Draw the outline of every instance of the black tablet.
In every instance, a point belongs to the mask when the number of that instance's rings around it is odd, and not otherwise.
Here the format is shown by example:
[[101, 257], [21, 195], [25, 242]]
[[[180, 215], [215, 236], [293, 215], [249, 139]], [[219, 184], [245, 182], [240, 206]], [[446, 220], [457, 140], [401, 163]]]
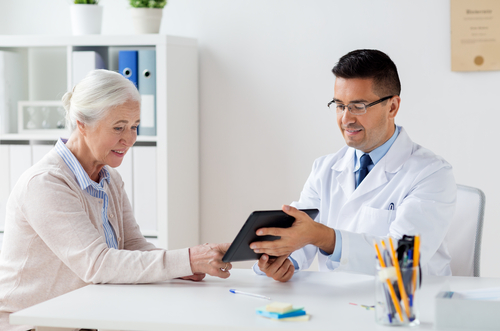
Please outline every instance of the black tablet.
[[[256, 232], [259, 228], [270, 227], [275, 227], [286, 228], [291, 227], [296, 218], [288, 215], [281, 210], [273, 210], [271, 211], [255, 211], [250, 215], [225, 254], [222, 260], [224, 262], [229, 262], [253, 260], [259, 259], [262, 254], [255, 253], [249, 246], [252, 242], [265, 241], [271, 241], [279, 239], [279, 236], [273, 236], [269, 235], [265, 236], [257, 236]], [[305, 209], [301, 211], [306, 212], [313, 220], [318, 215], [319, 210], [315, 209]]]

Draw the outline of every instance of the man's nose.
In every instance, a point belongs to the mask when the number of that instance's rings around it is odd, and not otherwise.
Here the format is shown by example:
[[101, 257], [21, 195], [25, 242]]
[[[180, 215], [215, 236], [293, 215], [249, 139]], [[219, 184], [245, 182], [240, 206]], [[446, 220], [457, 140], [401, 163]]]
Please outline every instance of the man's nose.
[[351, 113], [346, 106], [342, 115], [342, 123], [345, 124], [354, 123], [356, 120], [356, 116]]

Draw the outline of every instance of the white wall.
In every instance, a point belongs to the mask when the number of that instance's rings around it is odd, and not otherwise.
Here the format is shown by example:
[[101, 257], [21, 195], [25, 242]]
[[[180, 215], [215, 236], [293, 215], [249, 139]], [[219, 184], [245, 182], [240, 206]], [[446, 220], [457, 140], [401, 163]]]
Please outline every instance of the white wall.
[[[377, 48], [389, 54], [398, 66], [402, 82], [402, 104], [397, 123], [405, 126], [412, 139], [446, 158], [454, 166], [457, 183], [480, 187], [486, 193], [487, 205], [483, 241], [482, 276], [500, 276], [499, 250], [500, 210], [497, 203], [500, 199], [499, 178], [488, 174], [499, 158], [494, 149], [498, 140], [497, 122], [500, 118], [497, 96], [500, 79], [500, 72], [464, 73], [451, 72], [449, 1], [353, 0], [348, 1], [318, 0], [303, 1], [293, 0], [170, 0], [165, 10], [161, 33], [198, 38], [200, 53], [201, 242], [231, 241], [250, 212], [257, 209], [275, 209], [297, 198], [315, 157], [336, 151], [343, 145], [333, 114], [327, 111], [326, 103], [332, 99], [334, 78], [330, 71], [340, 56], [356, 48]], [[6, 1], [0, 2], [0, 34], [69, 34], [68, 2], [62, 0], [28, 0]], [[103, 34], [121, 34], [133, 32], [129, 22], [126, 0], [101, 0], [105, 8]]]

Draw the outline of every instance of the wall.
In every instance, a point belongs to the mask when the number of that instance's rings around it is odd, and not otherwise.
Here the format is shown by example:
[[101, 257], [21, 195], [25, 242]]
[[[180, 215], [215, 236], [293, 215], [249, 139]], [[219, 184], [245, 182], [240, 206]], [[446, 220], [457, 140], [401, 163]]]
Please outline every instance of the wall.
[[[451, 72], [449, 1], [354, 0], [346, 1], [320, 0], [251, 0], [170, 0], [165, 11], [161, 33], [194, 37], [199, 40], [200, 62], [201, 242], [231, 241], [250, 212], [259, 209], [275, 209], [297, 198], [315, 157], [337, 151], [343, 144], [333, 115], [325, 106], [333, 95], [334, 78], [330, 71], [340, 56], [356, 48], [377, 48], [389, 54], [398, 66], [402, 82], [402, 105], [396, 122], [404, 126], [413, 140], [441, 155], [454, 165], [456, 182], [481, 188], [488, 197], [483, 240], [482, 275], [500, 277], [500, 265], [497, 255], [500, 245], [496, 237], [500, 230], [500, 210], [495, 203], [500, 200], [499, 179], [488, 172], [499, 158], [494, 149], [499, 139], [495, 127], [499, 118], [496, 98], [500, 72], [464, 73]], [[70, 34], [67, 1], [18, 0], [0, 2], [0, 34]], [[105, 7], [103, 34], [131, 33], [126, 0], [102, 0], [101, 4]]]

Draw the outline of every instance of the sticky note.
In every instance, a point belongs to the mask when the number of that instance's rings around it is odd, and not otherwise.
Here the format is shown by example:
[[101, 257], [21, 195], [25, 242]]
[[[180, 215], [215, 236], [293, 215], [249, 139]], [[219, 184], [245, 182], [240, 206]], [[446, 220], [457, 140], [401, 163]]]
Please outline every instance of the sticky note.
[[260, 308], [261, 309], [256, 309], [257, 316], [258, 315], [263, 316], [269, 318], [275, 319], [279, 319], [298, 316], [305, 315], [306, 315], [306, 312], [302, 309], [293, 310], [283, 314], [274, 312], [270, 312], [264, 309]]
[[286, 322], [302, 322], [309, 321], [311, 315], [307, 314], [299, 316], [285, 318], [277, 319], [271, 319], [275, 321]]
[[293, 305], [288, 303], [277, 302], [273, 302], [273, 303], [266, 305], [266, 310], [270, 312], [283, 313], [289, 312], [289, 311], [293, 310]]

